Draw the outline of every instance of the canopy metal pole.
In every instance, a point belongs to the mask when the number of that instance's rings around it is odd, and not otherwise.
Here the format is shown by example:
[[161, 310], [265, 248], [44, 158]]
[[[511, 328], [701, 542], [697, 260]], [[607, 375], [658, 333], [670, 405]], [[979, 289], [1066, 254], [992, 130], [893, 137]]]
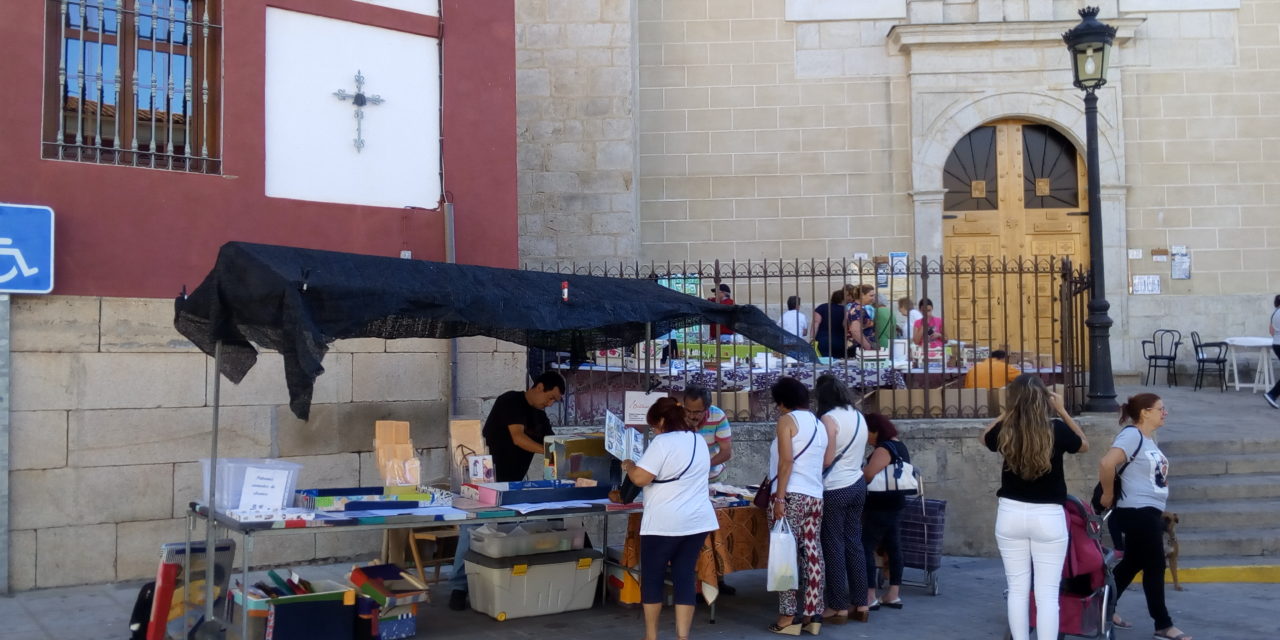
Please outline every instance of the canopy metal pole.
[[[458, 372], [459, 347], [458, 338], [450, 338], [449, 347], [450, 394], [449, 414], [450, 418], [456, 417], [459, 411]], [[445, 217], [446, 232], [445, 236], [446, 262], [450, 264], [456, 264], [455, 218], [454, 209], [454, 204], [446, 201], [443, 206]]]
[[[212, 625], [214, 617], [214, 559], [216, 526], [214, 518], [215, 514], [218, 452], [221, 366], [223, 342], [219, 340], [215, 343], [212, 418], [212, 432], [209, 471], [209, 484], [206, 525], [205, 568], [205, 610], [204, 625]], [[184, 575], [184, 580], [190, 579]]]

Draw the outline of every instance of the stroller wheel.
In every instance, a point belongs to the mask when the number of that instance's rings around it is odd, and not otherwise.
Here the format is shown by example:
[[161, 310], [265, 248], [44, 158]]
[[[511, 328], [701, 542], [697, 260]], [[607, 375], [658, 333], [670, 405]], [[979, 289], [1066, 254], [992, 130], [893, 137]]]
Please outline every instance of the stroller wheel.
[[927, 579], [927, 585], [926, 585], [928, 594], [932, 596], [937, 596], [940, 592], [940, 581], [936, 571], [928, 572]]

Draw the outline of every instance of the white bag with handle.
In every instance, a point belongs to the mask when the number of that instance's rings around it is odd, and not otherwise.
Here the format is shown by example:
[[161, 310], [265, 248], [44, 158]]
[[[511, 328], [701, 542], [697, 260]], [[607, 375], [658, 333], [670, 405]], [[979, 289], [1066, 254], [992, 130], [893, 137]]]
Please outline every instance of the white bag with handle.
[[773, 592], [794, 590], [798, 588], [798, 554], [794, 535], [785, 517], [778, 520], [771, 531], [767, 573], [767, 590]]

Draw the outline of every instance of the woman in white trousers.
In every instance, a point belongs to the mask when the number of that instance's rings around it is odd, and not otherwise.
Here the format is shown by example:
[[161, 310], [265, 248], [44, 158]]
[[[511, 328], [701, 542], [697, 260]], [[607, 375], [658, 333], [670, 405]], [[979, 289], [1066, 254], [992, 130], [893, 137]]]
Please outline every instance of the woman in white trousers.
[[[1037, 640], [1057, 640], [1059, 624], [1059, 584], [1068, 545], [1068, 529], [1063, 505], [1067, 496], [1062, 463], [1064, 453], [1082, 453], [1088, 451], [1088, 442], [1083, 432], [1063, 407], [1061, 398], [1049, 391], [1037, 374], [1022, 374], [1009, 385], [1009, 408], [982, 432], [982, 440], [991, 451], [1000, 453], [1003, 459], [995, 535], [1006, 573], [1008, 622], [1013, 640], [1030, 640], [1030, 597], [1033, 574], [1037, 613], [1035, 624]], [[1059, 417], [1050, 419], [1050, 409]]]

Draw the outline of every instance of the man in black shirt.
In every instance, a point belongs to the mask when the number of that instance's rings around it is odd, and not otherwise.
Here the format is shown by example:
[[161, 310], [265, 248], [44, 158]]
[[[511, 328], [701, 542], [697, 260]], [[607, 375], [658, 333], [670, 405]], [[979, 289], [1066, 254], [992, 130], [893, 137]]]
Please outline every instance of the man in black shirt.
[[527, 390], [506, 392], [497, 398], [484, 425], [482, 433], [493, 458], [496, 482], [518, 481], [525, 478], [534, 454], [543, 452], [543, 439], [553, 433], [545, 410], [561, 399], [565, 388], [564, 378], [558, 372], [548, 371], [537, 377], [533, 386]]
[[[532, 387], [524, 391], [509, 391], [498, 397], [485, 422], [482, 433], [493, 459], [496, 482], [520, 481], [525, 478], [535, 453], [543, 453], [543, 438], [553, 434], [550, 422], [545, 410], [561, 399], [565, 390], [565, 379], [556, 371], [547, 371], [537, 377]], [[451, 582], [450, 609], [461, 610], [466, 608], [468, 586], [466, 581], [464, 557], [469, 549], [470, 528], [463, 525], [460, 529]]]

